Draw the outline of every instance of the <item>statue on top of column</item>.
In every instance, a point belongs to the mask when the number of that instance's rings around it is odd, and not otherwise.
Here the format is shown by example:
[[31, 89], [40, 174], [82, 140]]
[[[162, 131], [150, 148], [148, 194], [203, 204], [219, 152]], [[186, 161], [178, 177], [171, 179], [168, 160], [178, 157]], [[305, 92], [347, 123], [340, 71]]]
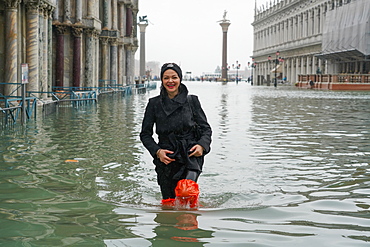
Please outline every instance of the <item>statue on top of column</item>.
[[147, 16], [139, 16], [139, 23], [143, 23], [148, 24], [148, 21]]
[[218, 22], [229, 22], [231, 21], [226, 18], [227, 12], [228, 11], [224, 10], [223, 19]]

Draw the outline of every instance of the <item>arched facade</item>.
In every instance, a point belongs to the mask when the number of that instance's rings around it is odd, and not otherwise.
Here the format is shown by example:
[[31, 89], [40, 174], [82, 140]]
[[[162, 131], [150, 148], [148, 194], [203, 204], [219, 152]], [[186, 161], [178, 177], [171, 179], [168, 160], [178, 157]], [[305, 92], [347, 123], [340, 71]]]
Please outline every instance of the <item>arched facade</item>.
[[[275, 77], [279, 80], [286, 78], [288, 82], [295, 83], [298, 79], [298, 75], [319, 74], [358, 73], [365, 74], [369, 73], [370, 65], [368, 61], [370, 48], [365, 41], [369, 39], [369, 26], [363, 23], [369, 22], [369, 14], [370, 10], [368, 0], [281, 0], [257, 9], [257, 5], [253, 24], [254, 30], [254, 48], [253, 52], [254, 70], [254, 85], [269, 84]], [[356, 29], [356, 33], [348, 33], [348, 29], [343, 29], [346, 24], [350, 30]], [[358, 42], [353, 39], [353, 35], [362, 40]], [[353, 42], [342, 42], [343, 39]], [[360, 15], [363, 19], [355, 17]]]
[[[27, 91], [36, 91], [40, 98], [46, 98], [48, 94], [41, 93], [55, 90], [58, 87], [96, 87], [114, 83], [124, 85], [134, 83], [134, 56], [138, 47], [137, 32], [137, 27], [138, 0], [4, 0], [0, 0], [0, 38], [0, 61], [0, 82], [11, 83], [20, 83], [20, 64], [28, 62], [29, 72], [29, 82], [27, 86]], [[0, 85], [0, 93], [6, 96], [16, 96], [20, 94], [16, 89], [17, 85], [13, 84]]]

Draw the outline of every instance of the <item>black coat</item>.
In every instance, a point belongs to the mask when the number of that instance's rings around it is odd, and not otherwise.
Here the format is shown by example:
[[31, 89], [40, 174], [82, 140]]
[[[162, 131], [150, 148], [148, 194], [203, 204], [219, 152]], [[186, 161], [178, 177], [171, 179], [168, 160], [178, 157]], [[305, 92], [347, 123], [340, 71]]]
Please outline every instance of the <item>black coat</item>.
[[[179, 162], [184, 164], [188, 169], [202, 171], [203, 161], [203, 157], [191, 157], [189, 160], [184, 157], [191, 147], [197, 144], [201, 145], [204, 149], [204, 155], [210, 152], [211, 137], [212, 131], [197, 96], [191, 94], [193, 106], [191, 107], [188, 101], [188, 90], [184, 84], [180, 84], [179, 94], [171, 100], [163, 89], [160, 95], [149, 99], [145, 112], [142, 124], [142, 129], [140, 135], [141, 141], [153, 157], [155, 164], [161, 163], [155, 153], [160, 149], [167, 149], [175, 152], [173, 156]], [[194, 119], [201, 129], [201, 138], [197, 141], [193, 130], [194, 124]], [[155, 131], [158, 136], [158, 144], [153, 137], [153, 127], [155, 124]]]

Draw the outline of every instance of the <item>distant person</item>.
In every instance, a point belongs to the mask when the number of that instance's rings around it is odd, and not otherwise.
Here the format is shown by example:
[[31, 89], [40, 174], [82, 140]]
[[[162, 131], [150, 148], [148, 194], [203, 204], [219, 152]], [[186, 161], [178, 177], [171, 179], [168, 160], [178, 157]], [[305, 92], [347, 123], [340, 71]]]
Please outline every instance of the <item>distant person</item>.
[[[146, 107], [141, 129], [140, 138], [143, 144], [154, 159], [153, 161], [157, 175], [157, 181], [160, 187], [163, 199], [161, 204], [168, 205], [174, 203], [176, 196], [175, 189], [179, 181], [185, 179], [196, 182], [203, 168], [204, 156], [210, 152], [211, 137], [212, 131], [197, 96], [188, 94], [188, 89], [182, 82], [182, 70], [176, 63], [165, 63], [161, 69], [161, 87], [159, 95], [150, 99]], [[158, 137], [158, 144], [153, 137], [153, 127], [155, 124], [155, 131]]]
[[311, 80], [309, 82], [311, 88], [314, 88], [315, 83]]

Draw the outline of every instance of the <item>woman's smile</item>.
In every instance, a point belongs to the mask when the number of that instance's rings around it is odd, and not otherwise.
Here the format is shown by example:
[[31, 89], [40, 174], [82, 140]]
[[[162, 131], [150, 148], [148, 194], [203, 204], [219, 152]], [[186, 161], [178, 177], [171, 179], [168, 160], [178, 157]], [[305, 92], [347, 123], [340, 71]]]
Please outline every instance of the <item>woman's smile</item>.
[[171, 98], [175, 97], [178, 93], [179, 88], [180, 84], [180, 79], [178, 75], [174, 70], [170, 69], [169, 69], [164, 72], [162, 82], [163, 80], [163, 85], [167, 92], [169, 97]]

